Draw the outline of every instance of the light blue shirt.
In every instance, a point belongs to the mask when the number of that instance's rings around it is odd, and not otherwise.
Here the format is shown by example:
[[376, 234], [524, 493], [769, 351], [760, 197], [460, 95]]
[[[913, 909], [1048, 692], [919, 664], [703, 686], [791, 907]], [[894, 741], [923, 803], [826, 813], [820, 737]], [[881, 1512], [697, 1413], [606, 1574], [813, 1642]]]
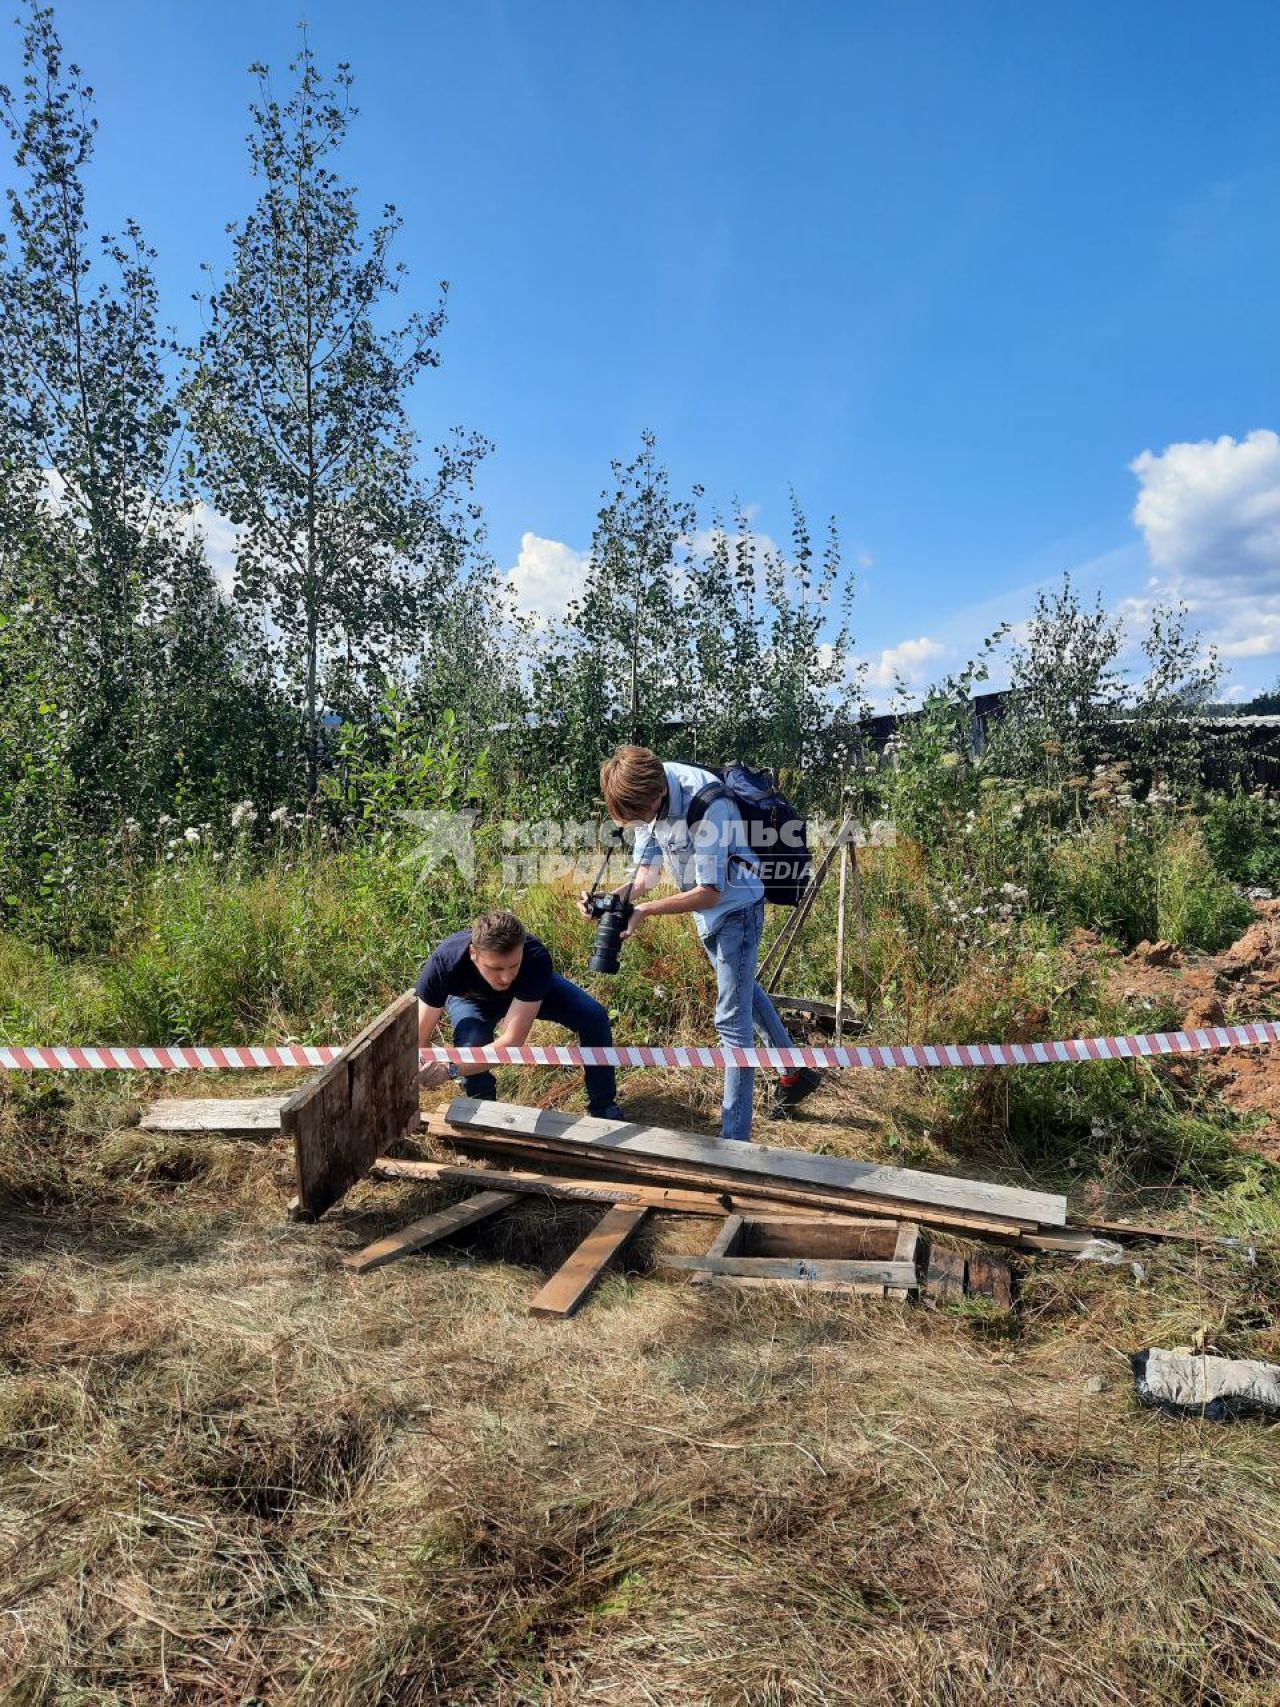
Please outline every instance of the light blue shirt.
[[711, 772], [690, 764], [676, 762], [663, 764], [669, 796], [665, 814], [635, 833], [635, 869], [666, 863], [673, 880], [682, 893], [706, 884], [721, 890], [722, 900], [714, 906], [697, 910], [694, 916], [699, 935], [710, 936], [726, 916], [763, 899], [764, 891], [740, 812], [730, 799], [712, 801], [701, 820], [690, 829], [685, 817], [696, 793], [720, 780]]

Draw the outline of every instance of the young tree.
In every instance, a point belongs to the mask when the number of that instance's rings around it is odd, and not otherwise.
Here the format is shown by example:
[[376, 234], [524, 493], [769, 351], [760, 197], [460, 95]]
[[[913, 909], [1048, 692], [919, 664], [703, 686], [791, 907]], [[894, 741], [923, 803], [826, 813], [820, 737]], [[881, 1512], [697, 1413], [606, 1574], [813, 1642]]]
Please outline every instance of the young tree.
[[348, 702], [376, 699], [383, 674], [417, 650], [439, 604], [450, 593], [466, 550], [466, 530], [478, 517], [467, 496], [484, 441], [459, 433], [438, 449], [433, 473], [423, 481], [405, 407], [408, 392], [422, 369], [438, 365], [446, 286], [430, 314], [411, 314], [395, 332], [381, 329], [381, 314], [404, 277], [390, 250], [401, 222], [390, 205], [368, 233], [359, 224], [355, 188], [340, 179], [335, 165], [352, 118], [350, 69], [343, 65], [327, 80], [306, 40], [291, 68], [295, 86], [283, 102], [273, 95], [266, 66], [255, 65], [261, 96], [251, 107], [250, 161], [261, 195], [241, 227], [231, 226], [234, 256], [229, 276], [207, 299], [207, 324], [184, 395], [203, 460], [203, 478], [216, 506], [239, 526], [236, 595], [272, 632], [281, 674], [299, 709], [304, 735], [308, 798], [316, 794], [325, 685]]
[[1083, 605], [1067, 573], [1055, 594], [1039, 593], [1022, 642], [1010, 648], [1010, 684], [1005, 714], [992, 740], [992, 767], [1024, 781], [1057, 788], [1089, 768], [1104, 750], [1115, 751], [1117, 720], [1122, 716], [1126, 689], [1119, 661], [1124, 645], [1123, 623], [1105, 612], [1100, 594], [1091, 609]]
[[657, 748], [666, 745], [664, 735], [686, 705], [691, 671], [689, 630], [683, 618], [700, 488], [688, 500], [673, 496], [668, 473], [657, 459], [654, 434], [644, 432], [639, 453], [630, 463], [613, 462], [614, 489], [605, 493], [594, 531], [585, 589], [568, 607], [562, 629], [539, 651], [533, 668], [533, 693], [538, 716], [561, 757], [575, 800], [584, 803], [596, 798], [598, 764], [621, 739]]
[[55, 708], [31, 741], [39, 747], [55, 714], [72, 793], [56, 801], [50, 823], [68, 830], [71, 818], [88, 825], [156, 809], [156, 796], [174, 785], [183, 730], [189, 723], [207, 728], [209, 695], [226, 697], [231, 641], [204, 555], [190, 540], [171, 486], [178, 425], [168, 370], [175, 346], [160, 327], [152, 251], [131, 221], [120, 238], [91, 239], [83, 182], [97, 136], [92, 90], [65, 57], [50, 8], [32, 4], [23, 31], [23, 79], [19, 90], [0, 89], [0, 120], [14, 148], [15, 181], [7, 193], [10, 232], [0, 243], [0, 573], [6, 607], [19, 613], [7, 650], [40, 685], [37, 703]]
[[1165, 783], [1171, 792], [1185, 792], [1199, 782], [1205, 746], [1202, 718], [1222, 685], [1223, 668], [1215, 647], [1206, 647], [1198, 630], [1189, 627], [1189, 610], [1185, 604], [1159, 603], [1152, 608], [1142, 646], [1147, 671], [1136, 692], [1137, 755], [1140, 766], [1154, 783]]
[[774, 549], [764, 552], [764, 576], [769, 613], [767, 633], [762, 644], [759, 683], [762, 743], [757, 756], [774, 767], [808, 773], [811, 784], [832, 779], [839, 768], [852, 725], [864, 711], [863, 671], [853, 666], [851, 626], [854, 579], [843, 572], [838, 531], [832, 518], [821, 558], [816, 557], [806, 517], [793, 491], [790, 553]]

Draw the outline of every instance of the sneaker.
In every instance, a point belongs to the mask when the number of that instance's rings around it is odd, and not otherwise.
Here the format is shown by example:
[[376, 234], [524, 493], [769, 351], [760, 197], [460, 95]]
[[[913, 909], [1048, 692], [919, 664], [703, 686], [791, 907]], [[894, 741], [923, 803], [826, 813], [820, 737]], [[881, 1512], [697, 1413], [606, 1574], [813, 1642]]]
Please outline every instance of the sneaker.
[[588, 1109], [589, 1117], [614, 1121], [625, 1121], [626, 1117], [619, 1105], [615, 1102], [602, 1109]]
[[803, 1068], [783, 1076], [777, 1082], [769, 1113], [771, 1118], [785, 1118], [802, 1101], [816, 1090], [822, 1082], [823, 1075], [820, 1071], [810, 1068]]

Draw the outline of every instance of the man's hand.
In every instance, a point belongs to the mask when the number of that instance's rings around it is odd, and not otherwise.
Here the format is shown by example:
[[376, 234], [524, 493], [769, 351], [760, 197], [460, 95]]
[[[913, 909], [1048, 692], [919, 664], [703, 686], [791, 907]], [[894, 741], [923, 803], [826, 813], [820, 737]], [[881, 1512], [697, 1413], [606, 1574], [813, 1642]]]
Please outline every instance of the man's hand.
[[649, 904], [643, 903], [637, 903], [633, 908], [626, 927], [621, 934], [621, 940], [625, 940], [637, 934], [638, 930], [649, 915]]
[[430, 1063], [419, 1071], [417, 1082], [422, 1088], [435, 1088], [446, 1082], [450, 1076], [447, 1063], [437, 1061]]
[[584, 891], [579, 894], [577, 904], [578, 910], [582, 916], [588, 919], [592, 919], [593, 915], [590, 909], [589, 901], [590, 897], [590, 892]]

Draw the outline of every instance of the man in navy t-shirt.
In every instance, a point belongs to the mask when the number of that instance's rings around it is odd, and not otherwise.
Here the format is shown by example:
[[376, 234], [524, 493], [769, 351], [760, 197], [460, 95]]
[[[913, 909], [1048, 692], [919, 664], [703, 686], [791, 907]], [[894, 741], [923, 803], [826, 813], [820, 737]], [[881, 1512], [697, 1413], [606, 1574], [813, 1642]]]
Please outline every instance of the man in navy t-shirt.
[[[580, 987], [555, 972], [549, 951], [511, 912], [501, 911], [482, 915], [469, 929], [455, 933], [439, 945], [422, 967], [417, 984], [420, 1048], [428, 1047], [446, 1010], [450, 1020], [455, 1047], [485, 1046], [493, 1042], [515, 1047], [526, 1042], [535, 1019], [541, 1017], [574, 1033], [585, 1047], [608, 1046], [613, 1040], [606, 1008]], [[451, 1068], [437, 1061], [420, 1071], [419, 1083], [432, 1088], [454, 1075], [462, 1078], [466, 1095], [487, 1101], [497, 1098], [494, 1074], [489, 1068]], [[616, 1100], [616, 1075], [612, 1067], [584, 1068], [589, 1113], [602, 1118], [622, 1119]]]

